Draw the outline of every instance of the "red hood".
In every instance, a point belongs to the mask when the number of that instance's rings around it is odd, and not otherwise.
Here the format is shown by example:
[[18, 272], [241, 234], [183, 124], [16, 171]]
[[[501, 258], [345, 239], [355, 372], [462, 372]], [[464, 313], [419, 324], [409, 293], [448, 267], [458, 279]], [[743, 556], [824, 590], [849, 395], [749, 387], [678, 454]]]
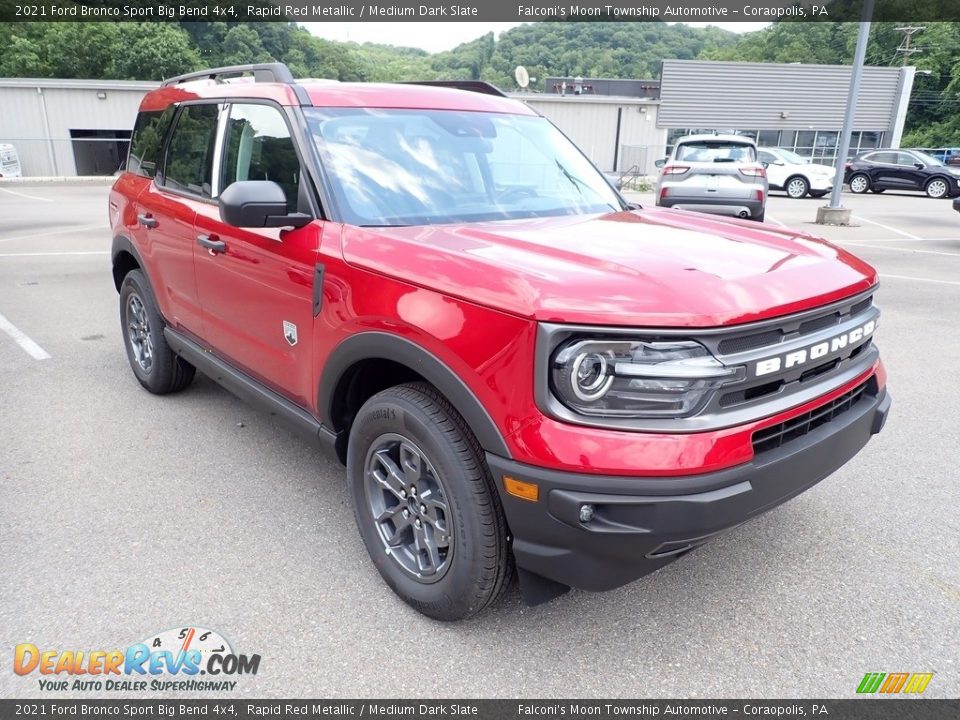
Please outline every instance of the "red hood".
[[734, 324], [792, 313], [828, 303], [870, 288], [878, 279], [873, 267], [825, 241], [799, 231], [672, 210], [648, 209], [597, 216], [580, 216], [478, 224], [365, 229], [345, 228], [342, 247], [347, 262], [470, 301], [542, 321], [607, 325], [708, 327]]

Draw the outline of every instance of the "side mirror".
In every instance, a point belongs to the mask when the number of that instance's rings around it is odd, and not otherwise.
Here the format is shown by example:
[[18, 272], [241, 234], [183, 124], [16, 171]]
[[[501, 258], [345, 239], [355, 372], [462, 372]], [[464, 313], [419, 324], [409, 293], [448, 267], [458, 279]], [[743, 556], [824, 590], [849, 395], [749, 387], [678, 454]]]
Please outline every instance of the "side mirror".
[[922, 163], [918, 162], [914, 164], [914, 167], [919, 170], [925, 169], [925, 165]]
[[766, 169], [768, 169], [770, 165], [770, 163], [766, 161], [764, 161], [760, 164]]
[[302, 213], [288, 213], [286, 196], [282, 188], [274, 181], [235, 181], [221, 193], [218, 200], [221, 219], [227, 224], [237, 227], [253, 228], [274, 227], [302, 227], [312, 220], [312, 216]]
[[661, 168], [665, 166], [667, 159], [665, 158], [660, 158], [662, 159], [657, 159], [654, 164], [656, 168]]

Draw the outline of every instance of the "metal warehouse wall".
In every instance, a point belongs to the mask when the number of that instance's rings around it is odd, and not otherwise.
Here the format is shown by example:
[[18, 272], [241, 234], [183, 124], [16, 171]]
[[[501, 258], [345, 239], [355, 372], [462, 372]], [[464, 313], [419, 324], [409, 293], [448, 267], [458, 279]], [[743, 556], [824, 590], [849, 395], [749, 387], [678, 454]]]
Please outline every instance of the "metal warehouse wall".
[[[850, 66], [663, 60], [661, 80], [661, 106], [658, 122], [661, 127], [685, 128], [824, 129], [837, 130], [842, 127], [851, 72]], [[885, 131], [898, 142], [902, 132], [903, 118], [912, 87], [915, 68], [865, 67], [856, 112], [854, 130]]]
[[[658, 104], [654, 101], [647, 101], [630, 98], [591, 96], [571, 96], [514, 94], [516, 98], [521, 99], [554, 123], [603, 171], [625, 170], [635, 163], [639, 165], [641, 173], [651, 173], [654, 161], [663, 154], [666, 143], [666, 130], [659, 128], [657, 121]], [[619, 158], [615, 169], [614, 159], [617, 148], [617, 123], [618, 113], [620, 118]]]
[[[158, 84], [140, 82], [34, 79], [0, 79], [0, 143], [10, 143], [16, 146], [24, 176], [76, 175], [76, 169], [70, 130], [131, 130], [143, 95]], [[98, 93], [106, 95], [102, 100]]]

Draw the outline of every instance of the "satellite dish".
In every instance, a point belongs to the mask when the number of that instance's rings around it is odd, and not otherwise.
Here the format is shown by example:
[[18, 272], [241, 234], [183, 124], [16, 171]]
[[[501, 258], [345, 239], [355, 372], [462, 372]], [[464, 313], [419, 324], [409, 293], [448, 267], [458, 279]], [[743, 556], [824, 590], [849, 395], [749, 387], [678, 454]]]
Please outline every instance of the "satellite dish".
[[523, 66], [517, 66], [515, 70], [515, 78], [517, 83], [520, 88], [527, 88], [530, 82], [530, 78], [527, 69]]

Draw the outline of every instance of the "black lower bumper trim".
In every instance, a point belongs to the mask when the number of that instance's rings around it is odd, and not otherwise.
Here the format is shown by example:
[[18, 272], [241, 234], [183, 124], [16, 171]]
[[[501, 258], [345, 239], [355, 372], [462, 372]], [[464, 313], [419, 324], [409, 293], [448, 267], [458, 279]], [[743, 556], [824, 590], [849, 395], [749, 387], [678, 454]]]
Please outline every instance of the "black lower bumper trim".
[[[525, 577], [540, 576], [551, 581], [525, 593], [531, 601], [557, 595], [564, 585], [598, 591], [616, 588], [660, 568], [711, 539], [784, 502], [819, 482], [850, 460], [884, 424], [891, 402], [889, 395], [872, 381], [860, 400], [845, 413], [778, 448], [761, 453], [748, 463], [713, 473], [672, 478], [614, 477], [569, 473], [525, 465], [490, 454], [486, 457], [496, 480], [513, 537], [513, 548], [523, 587]], [[539, 484], [539, 502], [532, 502], [505, 494], [502, 484], [503, 475]]]

